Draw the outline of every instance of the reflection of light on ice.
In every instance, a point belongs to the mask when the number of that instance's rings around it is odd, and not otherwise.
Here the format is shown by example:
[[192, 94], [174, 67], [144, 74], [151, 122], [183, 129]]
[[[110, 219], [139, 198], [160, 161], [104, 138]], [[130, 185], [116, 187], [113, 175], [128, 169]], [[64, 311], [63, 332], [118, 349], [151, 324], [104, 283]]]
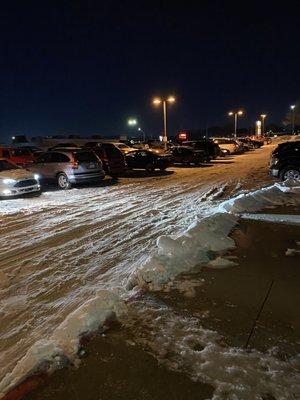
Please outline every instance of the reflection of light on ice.
[[267, 222], [280, 223], [292, 225], [300, 225], [300, 216], [298, 215], [293, 215], [273, 214], [253, 214], [245, 213], [247, 214], [242, 214], [241, 217], [243, 219], [247, 219], [261, 221]]

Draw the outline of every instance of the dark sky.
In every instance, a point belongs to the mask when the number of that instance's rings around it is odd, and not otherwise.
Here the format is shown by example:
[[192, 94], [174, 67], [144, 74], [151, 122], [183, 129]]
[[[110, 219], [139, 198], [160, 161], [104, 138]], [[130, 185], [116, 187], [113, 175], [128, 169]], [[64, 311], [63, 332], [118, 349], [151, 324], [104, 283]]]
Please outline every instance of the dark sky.
[[145, 131], [160, 134], [162, 113], [152, 107], [151, 100], [154, 95], [176, 94], [177, 102], [169, 112], [170, 128], [173, 132], [182, 128], [197, 128], [229, 122], [225, 113], [235, 107], [243, 107], [247, 113], [240, 125], [249, 126], [262, 111], [268, 113], [272, 121], [280, 121], [288, 108], [300, 96], [299, 65], [300, 57], [299, 10], [293, 2], [282, 2], [276, 7], [275, 1], [245, 2], [216, 1], [182, 2], [176, 6], [175, 2], [62, 1], [9, 1], [1, 3], [0, 40], [0, 142], [13, 134], [39, 135], [59, 133], [102, 134], [118, 134], [126, 131], [126, 119], [131, 116], [137, 117]]

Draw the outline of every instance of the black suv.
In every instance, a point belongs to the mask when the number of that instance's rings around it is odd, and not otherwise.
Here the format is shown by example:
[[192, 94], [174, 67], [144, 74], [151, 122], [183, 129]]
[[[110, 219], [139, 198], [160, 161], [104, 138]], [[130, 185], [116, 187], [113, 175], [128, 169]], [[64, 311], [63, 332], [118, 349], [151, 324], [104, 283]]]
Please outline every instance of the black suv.
[[202, 150], [205, 152], [206, 156], [206, 161], [208, 162], [212, 159], [214, 159], [221, 155], [221, 151], [219, 146], [212, 140], [208, 139], [204, 139], [200, 140], [188, 141], [183, 142], [183, 145], [191, 147], [196, 150]]
[[278, 177], [282, 180], [291, 179], [300, 179], [300, 140], [298, 141], [290, 142], [286, 142], [278, 145], [277, 147], [273, 152], [271, 156], [269, 168], [269, 174], [272, 176]]

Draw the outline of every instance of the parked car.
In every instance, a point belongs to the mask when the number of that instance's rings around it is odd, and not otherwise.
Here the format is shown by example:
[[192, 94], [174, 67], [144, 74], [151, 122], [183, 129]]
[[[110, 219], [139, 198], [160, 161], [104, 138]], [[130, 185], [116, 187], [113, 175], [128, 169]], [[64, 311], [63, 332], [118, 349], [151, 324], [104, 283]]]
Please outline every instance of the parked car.
[[170, 166], [171, 162], [170, 157], [166, 155], [160, 155], [148, 150], [136, 150], [126, 154], [126, 162], [129, 169], [144, 169], [149, 172], [153, 172], [155, 169], [159, 169], [163, 171]]
[[124, 143], [112, 143], [124, 154], [126, 154], [130, 152], [130, 151], [134, 151], [136, 149], [132, 147], [131, 147], [128, 145]]
[[239, 154], [239, 153], [243, 152], [242, 147], [243, 146], [236, 141], [236, 140], [225, 138], [214, 138], [214, 142], [220, 146], [222, 148], [228, 150], [229, 154]]
[[206, 161], [206, 152], [203, 150], [196, 150], [193, 148], [186, 146], [177, 146], [169, 150], [168, 154], [170, 154], [172, 163], [177, 164], [183, 164], [189, 166], [187, 165], [193, 164], [197, 166]]
[[221, 155], [221, 151], [219, 145], [213, 142], [215, 141], [208, 139], [203, 139], [201, 140], [189, 141], [185, 141], [184, 140], [183, 145], [191, 147], [195, 149], [196, 150], [202, 150], [205, 152], [206, 156], [206, 161], [208, 162], [212, 159], [216, 159], [217, 157]]
[[256, 147], [251, 139], [247, 137], [241, 137], [243, 138], [239, 138], [239, 141], [244, 144], [243, 145], [246, 151], [250, 151], [255, 149]]
[[0, 198], [8, 198], [26, 194], [40, 195], [41, 190], [39, 180], [39, 176], [29, 171], [18, 166], [10, 161], [6, 159], [0, 158]]
[[34, 162], [30, 168], [31, 171], [40, 175], [41, 180], [46, 181], [55, 181], [61, 189], [69, 189], [73, 184], [82, 183], [99, 182], [106, 176], [101, 161], [93, 151], [74, 148], [72, 149], [65, 149], [54, 151], [48, 151], [43, 154]]
[[4, 158], [20, 166], [25, 167], [30, 164], [37, 158], [37, 154], [32, 153], [31, 151], [25, 148], [20, 147], [16, 147], [0, 146], [0, 158]]
[[74, 148], [79, 147], [76, 144], [72, 143], [59, 143], [55, 145], [49, 148], [48, 147], [48, 151], [64, 149], [71, 148], [71, 149]]
[[251, 140], [251, 141], [255, 148], [259, 148], [263, 146], [264, 144], [264, 140], [262, 136], [252, 135], [253, 136], [249, 136], [248, 139]]
[[300, 180], [300, 141], [295, 141], [293, 142], [286, 142], [278, 145], [276, 149], [272, 153], [269, 166], [269, 173], [271, 176], [278, 177], [282, 180], [293, 179]]
[[35, 146], [27, 145], [23, 145], [18, 148], [29, 150], [28, 151], [36, 157], [42, 153], [44, 151], [40, 148]]
[[84, 148], [93, 150], [96, 154], [101, 160], [106, 174], [111, 176], [111, 177], [115, 178], [125, 173], [127, 167], [123, 153], [114, 144], [110, 143], [89, 142], [85, 144]]

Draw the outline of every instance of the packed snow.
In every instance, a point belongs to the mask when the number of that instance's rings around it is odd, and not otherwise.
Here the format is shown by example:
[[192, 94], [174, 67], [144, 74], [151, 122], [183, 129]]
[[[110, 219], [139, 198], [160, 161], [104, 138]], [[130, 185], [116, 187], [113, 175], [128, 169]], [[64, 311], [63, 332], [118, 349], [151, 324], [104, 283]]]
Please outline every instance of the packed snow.
[[[264, 189], [247, 192], [253, 188], [259, 188], [266, 180], [266, 167], [271, 146], [249, 155], [242, 155], [230, 162], [216, 162], [214, 166], [205, 168], [175, 169], [173, 174], [160, 175], [145, 179], [141, 178], [124, 179], [117, 185], [110, 184], [94, 188], [73, 189], [67, 192], [47, 191], [39, 198], [0, 202], [1, 233], [0, 254], [0, 352], [0, 397], [46, 361], [50, 369], [60, 365], [64, 357], [74, 359], [78, 350], [80, 336], [96, 329], [113, 316], [123, 319], [129, 318], [125, 304], [141, 285], [153, 290], [163, 285], [171, 290], [175, 276], [199, 265], [219, 268], [232, 265], [229, 259], [222, 258], [224, 253], [235, 245], [229, 234], [238, 221], [241, 213], [256, 211], [271, 206], [289, 204], [298, 204], [298, 193], [294, 185], [272, 185]], [[219, 334], [201, 331], [201, 335], [207, 337], [205, 354], [211, 354], [210, 366], [207, 360], [198, 364], [212, 371], [215, 361], [228, 368], [237, 351], [233, 349], [220, 349], [217, 345]], [[271, 384], [276, 386], [282, 399], [286, 399], [284, 390], [294, 381], [292, 376], [277, 384], [275, 378], [290, 371], [289, 366], [278, 363], [273, 357], [270, 363], [266, 361], [268, 372], [259, 376], [266, 378], [268, 374], [273, 376]], [[260, 355], [255, 355], [253, 362], [242, 353], [243, 368], [252, 370]], [[218, 388], [219, 376], [207, 373], [198, 375]], [[245, 379], [240, 373], [232, 371], [236, 376], [236, 386]], [[189, 295], [193, 294], [192, 286], [181, 289]], [[188, 339], [178, 337], [175, 347]], [[235, 392], [227, 383], [228, 392]]]

